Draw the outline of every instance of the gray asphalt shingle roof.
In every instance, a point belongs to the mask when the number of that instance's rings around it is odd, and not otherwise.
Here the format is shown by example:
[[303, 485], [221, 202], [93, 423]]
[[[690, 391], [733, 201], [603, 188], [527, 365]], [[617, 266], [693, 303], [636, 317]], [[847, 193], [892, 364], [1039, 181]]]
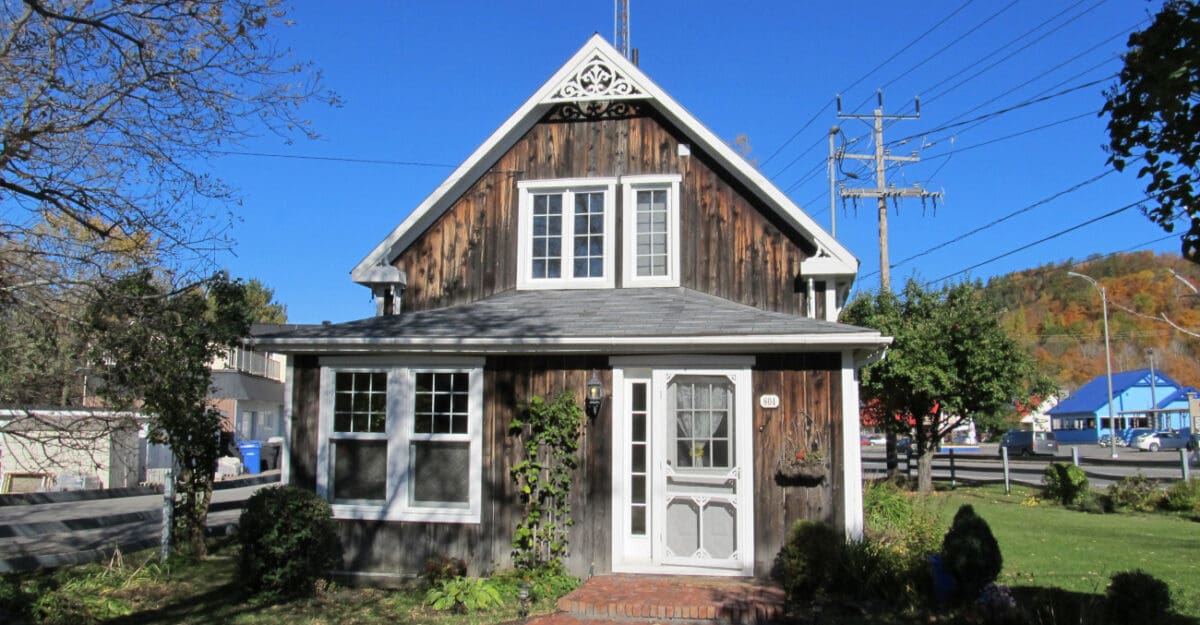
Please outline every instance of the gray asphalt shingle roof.
[[607, 337], [627, 338], [646, 337], [691, 337], [797, 335], [879, 335], [874, 330], [782, 313], [769, 312], [684, 288], [624, 288], [616, 289], [509, 291], [482, 300], [449, 307], [326, 325], [301, 327], [288, 333], [261, 335], [256, 340], [267, 345], [304, 340], [337, 342], [342, 339], [505, 339]]

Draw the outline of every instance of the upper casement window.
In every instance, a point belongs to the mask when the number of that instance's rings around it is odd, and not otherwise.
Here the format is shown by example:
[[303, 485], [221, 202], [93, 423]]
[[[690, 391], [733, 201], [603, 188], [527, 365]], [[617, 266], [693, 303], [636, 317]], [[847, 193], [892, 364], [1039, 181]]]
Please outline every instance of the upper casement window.
[[548, 181], [524, 181], [518, 183], [520, 193], [518, 263], [518, 289], [564, 288], [612, 288], [615, 284], [615, 225], [615, 179], [579, 179]]
[[475, 523], [480, 521], [482, 470], [482, 370], [479, 362], [462, 359], [423, 359], [418, 367], [398, 363], [357, 365], [361, 363], [338, 358], [322, 361], [317, 484], [317, 492], [330, 500], [336, 518]]
[[644, 176], [627, 176], [622, 178], [624, 214], [623, 260], [622, 285], [631, 287], [654, 286], [676, 286], [680, 284], [679, 267], [680, 263], [679, 242], [679, 202], [681, 175], [648, 175]]

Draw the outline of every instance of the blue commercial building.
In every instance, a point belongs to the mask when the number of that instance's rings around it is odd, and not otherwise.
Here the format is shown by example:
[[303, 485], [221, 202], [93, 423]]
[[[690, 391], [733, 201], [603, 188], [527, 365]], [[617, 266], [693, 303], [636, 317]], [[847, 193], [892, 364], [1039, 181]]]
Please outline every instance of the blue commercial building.
[[[1188, 393], [1197, 393], [1195, 388], [1181, 384], [1159, 371], [1143, 369], [1112, 374], [1113, 411], [1118, 436], [1132, 428], [1190, 430]], [[1103, 436], [1111, 434], [1106, 376], [1101, 375], [1088, 382], [1047, 413], [1051, 419], [1051, 426], [1060, 444], [1095, 443]]]

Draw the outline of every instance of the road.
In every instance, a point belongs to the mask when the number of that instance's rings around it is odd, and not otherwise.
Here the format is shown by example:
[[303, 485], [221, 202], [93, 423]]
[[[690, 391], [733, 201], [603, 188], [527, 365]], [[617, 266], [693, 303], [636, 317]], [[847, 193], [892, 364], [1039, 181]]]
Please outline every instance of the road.
[[[1080, 464], [1088, 475], [1093, 488], [1102, 489], [1124, 477], [1140, 473], [1164, 482], [1182, 479], [1182, 467], [1178, 451], [1142, 452], [1135, 449], [1119, 448], [1117, 459], [1111, 459], [1109, 449], [1093, 445], [1079, 446]], [[978, 451], [972, 452], [955, 451], [955, 478], [967, 481], [1003, 482], [1003, 467], [995, 444], [978, 445]], [[1037, 457], [1032, 459], [1010, 458], [1009, 467], [1011, 481], [1040, 486], [1045, 465], [1052, 461], [1071, 461], [1071, 448], [1066, 448], [1054, 457]], [[885, 473], [884, 449], [880, 446], [862, 447], [864, 477], [874, 477]], [[935, 479], [950, 479], [948, 455], [943, 453], [935, 457]], [[1200, 475], [1200, 469], [1193, 465], [1191, 475]], [[905, 465], [902, 459], [900, 467], [903, 471]]]
[[[116, 545], [126, 552], [155, 546], [160, 542], [163, 499], [161, 494], [95, 499], [54, 503], [0, 505], [0, 573], [99, 560], [109, 557]], [[208, 521], [209, 531], [222, 531], [225, 527], [237, 524], [243, 502], [256, 490], [270, 484], [256, 479], [257, 483], [214, 490]], [[278, 479], [277, 471], [274, 476], [265, 475], [265, 479]]]

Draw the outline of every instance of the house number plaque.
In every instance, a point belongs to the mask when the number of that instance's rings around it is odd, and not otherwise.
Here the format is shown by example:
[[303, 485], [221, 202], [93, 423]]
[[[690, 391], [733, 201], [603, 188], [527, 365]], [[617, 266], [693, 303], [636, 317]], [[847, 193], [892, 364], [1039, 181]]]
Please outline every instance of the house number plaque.
[[765, 394], [760, 396], [759, 401], [760, 407], [768, 409], [780, 407], [780, 399], [778, 395], [772, 394]]

